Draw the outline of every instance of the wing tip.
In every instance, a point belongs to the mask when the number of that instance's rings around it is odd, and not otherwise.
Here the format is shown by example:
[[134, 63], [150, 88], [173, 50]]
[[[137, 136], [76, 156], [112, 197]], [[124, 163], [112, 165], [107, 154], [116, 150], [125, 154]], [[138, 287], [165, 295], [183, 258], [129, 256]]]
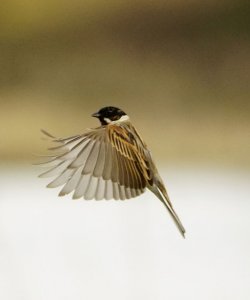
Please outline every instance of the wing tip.
[[74, 193], [72, 197], [72, 200], [77, 200], [83, 197], [83, 195], [78, 195]]
[[60, 197], [62, 197], [68, 194], [65, 192], [59, 191], [61, 192], [57, 195]]
[[44, 129], [41, 128], [40, 131], [46, 136], [54, 139], [55, 137]]

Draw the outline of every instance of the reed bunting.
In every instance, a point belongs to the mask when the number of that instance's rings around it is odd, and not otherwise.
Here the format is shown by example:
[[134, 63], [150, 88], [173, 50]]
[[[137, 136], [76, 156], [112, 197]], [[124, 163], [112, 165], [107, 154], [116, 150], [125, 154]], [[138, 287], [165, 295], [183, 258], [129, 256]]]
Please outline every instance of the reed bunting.
[[59, 194], [60, 197], [73, 192], [73, 199], [77, 199], [83, 197], [85, 199], [127, 199], [139, 196], [148, 188], [163, 202], [169, 212], [182, 235], [184, 238], [185, 230], [171, 203], [162, 179], [159, 174], [148, 148], [135, 128], [132, 124], [128, 115], [120, 109], [115, 107], [105, 107], [91, 115], [99, 119], [101, 126], [94, 129], [90, 129], [85, 133], [65, 138], [56, 138], [43, 130], [42, 131], [59, 145], [49, 149], [58, 152], [45, 163], [51, 162], [55, 164], [48, 171], [40, 175], [40, 177], [48, 177], [53, 176], [57, 177], [47, 186], [52, 188], [64, 185]]

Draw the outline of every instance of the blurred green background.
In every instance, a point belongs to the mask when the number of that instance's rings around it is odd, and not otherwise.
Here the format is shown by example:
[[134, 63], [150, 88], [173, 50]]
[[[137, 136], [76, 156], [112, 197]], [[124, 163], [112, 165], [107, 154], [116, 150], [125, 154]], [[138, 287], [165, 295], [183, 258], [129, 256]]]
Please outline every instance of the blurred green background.
[[38, 129], [43, 128], [58, 136], [66, 136], [82, 132], [87, 127], [96, 127], [98, 122], [89, 116], [103, 106], [112, 105], [120, 107], [128, 113], [152, 150], [153, 154], [166, 163], [174, 162], [209, 163], [250, 167], [250, 35], [250, 13], [248, 1], [204, 1], [164, 0], [152, 1], [147, 0], [135, 1], [66, 0], [40, 1], [2, 0], [0, 4], [0, 129], [1, 133], [0, 150], [1, 161], [31, 160], [32, 153], [42, 153], [45, 148]]

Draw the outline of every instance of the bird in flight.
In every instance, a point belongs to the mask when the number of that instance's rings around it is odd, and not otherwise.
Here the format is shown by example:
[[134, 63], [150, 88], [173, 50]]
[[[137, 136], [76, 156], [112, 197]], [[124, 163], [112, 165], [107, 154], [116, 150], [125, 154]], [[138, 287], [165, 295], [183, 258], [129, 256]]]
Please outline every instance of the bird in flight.
[[136, 197], [145, 192], [146, 188], [153, 192], [165, 206], [170, 214], [183, 237], [185, 237], [185, 230], [171, 203], [162, 179], [155, 165], [150, 152], [145, 143], [131, 122], [129, 117], [125, 112], [118, 108], [110, 106], [101, 109], [96, 113], [91, 115], [99, 119], [101, 126], [89, 130], [85, 133], [65, 138], [56, 138], [44, 130], [42, 132], [58, 145], [49, 149], [56, 152], [46, 163], [51, 162], [53, 165], [49, 170], [40, 175], [40, 177], [56, 177], [53, 181], [46, 186], [53, 188], [63, 186], [58, 196], [63, 196], [73, 192], [73, 199], [83, 198], [100, 200], [103, 199], [128, 199]]

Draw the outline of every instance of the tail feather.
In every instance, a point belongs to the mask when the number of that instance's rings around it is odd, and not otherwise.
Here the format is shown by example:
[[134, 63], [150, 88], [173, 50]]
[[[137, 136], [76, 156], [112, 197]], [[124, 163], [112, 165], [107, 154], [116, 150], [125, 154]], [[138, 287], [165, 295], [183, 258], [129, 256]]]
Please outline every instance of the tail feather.
[[171, 216], [175, 224], [183, 237], [184, 239], [185, 237], [185, 233], [186, 231], [173, 207], [168, 195], [165, 188], [163, 187], [159, 187], [155, 185], [151, 186], [149, 188], [163, 203], [167, 209]]

